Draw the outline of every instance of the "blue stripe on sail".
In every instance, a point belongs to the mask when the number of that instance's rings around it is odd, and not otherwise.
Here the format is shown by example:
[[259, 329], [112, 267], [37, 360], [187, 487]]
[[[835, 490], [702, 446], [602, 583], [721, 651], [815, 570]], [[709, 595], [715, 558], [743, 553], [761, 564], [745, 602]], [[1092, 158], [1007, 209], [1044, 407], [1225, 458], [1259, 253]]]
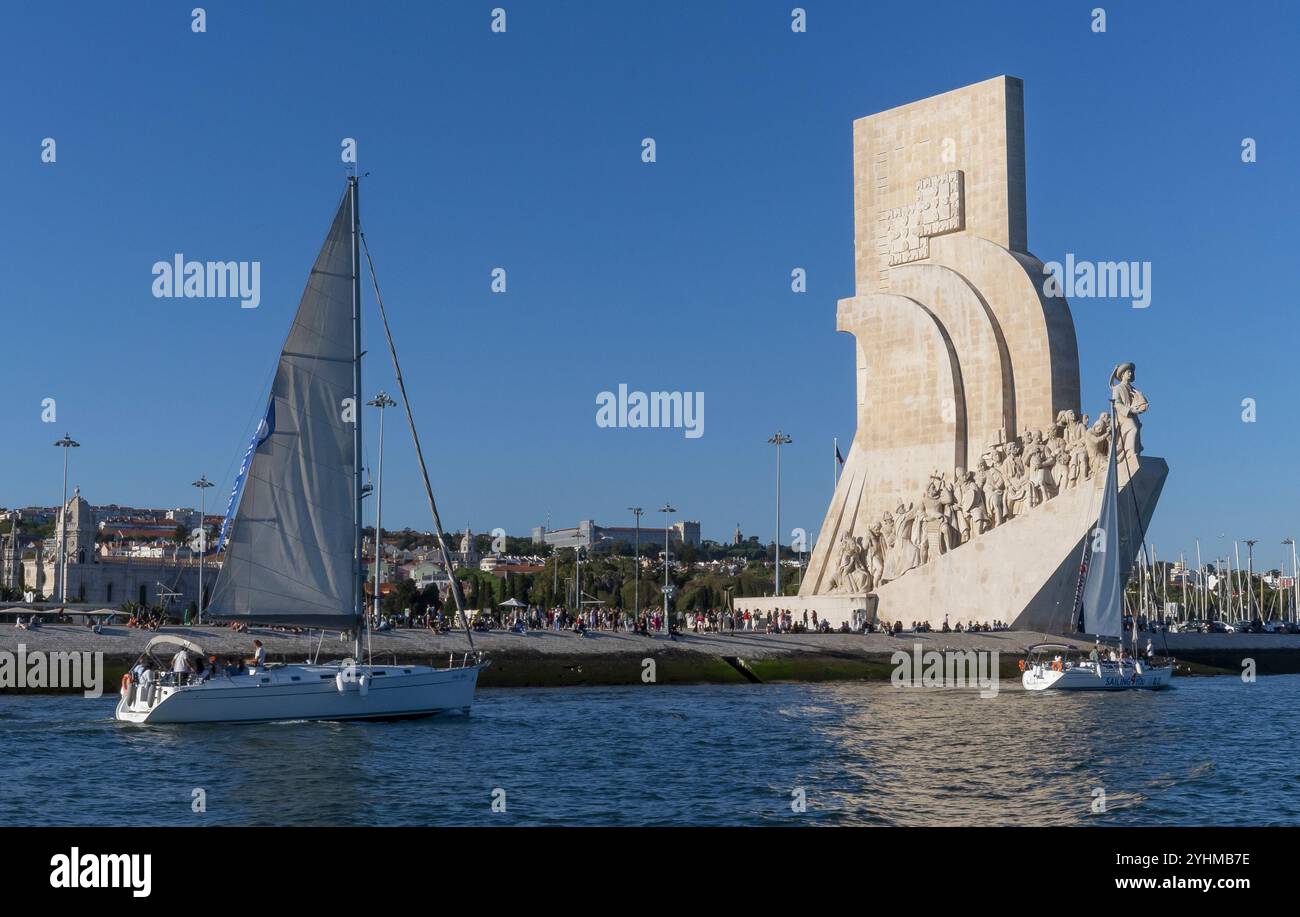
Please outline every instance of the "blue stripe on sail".
[[275, 432], [275, 402], [273, 396], [268, 405], [267, 411], [251, 439], [234, 482], [228, 502], [227, 510], [221, 526], [216, 552], [221, 552], [224, 548], [246, 479], [255, 451]]

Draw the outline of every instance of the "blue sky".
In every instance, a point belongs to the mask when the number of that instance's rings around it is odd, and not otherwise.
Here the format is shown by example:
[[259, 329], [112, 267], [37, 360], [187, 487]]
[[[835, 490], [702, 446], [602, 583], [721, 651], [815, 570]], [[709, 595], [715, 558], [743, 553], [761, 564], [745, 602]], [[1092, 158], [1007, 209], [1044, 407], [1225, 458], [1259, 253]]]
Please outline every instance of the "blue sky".
[[[223, 504], [290, 318], [344, 182], [340, 138], [357, 137], [364, 171], [363, 215], [397, 334], [446, 524], [523, 533], [543, 521], [629, 523], [626, 506], [672, 503], [711, 537], [772, 532], [774, 459], [766, 440], [778, 426], [795, 437], [784, 455], [784, 527], [818, 528], [830, 494], [832, 437], [847, 445], [854, 431], [852, 339], [834, 332], [836, 299], [852, 294], [852, 119], [1006, 72], [1025, 79], [1030, 247], [1040, 258], [1152, 261], [1153, 305], [1142, 311], [1116, 300], [1075, 301], [1086, 411], [1102, 406], [1109, 367], [1130, 358], [1151, 404], [1144, 442], [1173, 468], [1150, 536], [1163, 557], [1201, 542], [1207, 560], [1231, 538], [1259, 537], [1259, 557], [1276, 564], [1282, 536], [1297, 533], [1296, 293], [1297, 6], [1290, 3], [1107, 3], [1107, 33], [1090, 31], [1092, 2], [875, 4], [807, 1], [808, 33], [790, 32], [791, 2], [206, 3], [207, 33], [190, 32], [191, 3], [33, 4], [7, 9], [0, 46], [0, 160], [9, 179], [1, 228], [5, 396], [0, 401], [0, 505], [58, 501], [58, 435], [80, 439], [71, 477], [93, 502], [192, 506], [198, 473], [219, 482], [212, 501]], [[150, 265], [179, 251], [193, 258], [260, 260], [263, 305], [243, 311], [234, 300], [153, 299]], [[634, 389], [704, 391], [706, 433], [597, 428], [595, 395], [622, 382]], [[385, 522], [428, 527], [408, 437], [392, 423], [386, 456]], [[392, 385], [380, 338], [371, 334], [365, 393]], [[489, 32], [490, 9], [506, 6], [507, 34]], [[508, 293], [490, 293], [490, 270], [507, 268]], [[808, 293], [789, 291], [792, 267], [808, 270]], [[1240, 162], [1242, 137], [1257, 139], [1258, 163]], [[41, 423], [41, 399], [57, 398], [58, 423]], [[56, 138], [58, 163], [40, 163], [42, 138]], [[640, 141], [655, 137], [659, 161], [642, 164]], [[1240, 420], [1245, 397], [1257, 399], [1258, 422]]]

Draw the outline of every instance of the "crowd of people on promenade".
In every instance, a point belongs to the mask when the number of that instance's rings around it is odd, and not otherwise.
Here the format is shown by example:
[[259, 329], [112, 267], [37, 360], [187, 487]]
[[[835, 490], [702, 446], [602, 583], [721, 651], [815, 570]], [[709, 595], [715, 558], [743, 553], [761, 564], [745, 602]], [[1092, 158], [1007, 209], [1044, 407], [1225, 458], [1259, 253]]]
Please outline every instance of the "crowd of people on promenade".
[[[659, 635], [670, 629], [672, 634], [744, 634], [870, 633], [889, 634], [942, 632], [968, 633], [1010, 630], [1009, 623], [996, 620], [991, 623], [950, 626], [946, 617], [938, 630], [925, 621], [912, 621], [908, 627], [901, 621], [866, 620], [855, 617], [855, 623], [843, 622], [834, 625], [815, 611], [779, 609], [761, 613], [727, 608], [666, 612], [661, 606], [637, 612], [603, 606], [591, 606], [577, 613], [563, 606], [545, 607], [522, 604], [510, 610], [470, 610], [470, 627], [476, 631], [506, 630], [517, 633], [532, 631], [571, 632], [581, 634], [600, 632]], [[375, 632], [416, 629], [445, 633], [464, 627], [457, 614], [432, 609], [420, 615], [407, 608], [397, 614], [367, 614], [367, 625]], [[131, 615], [126, 626], [156, 632], [167, 622], [161, 613], [140, 611]], [[299, 627], [273, 626], [266, 629], [288, 635], [302, 635], [310, 631]], [[221, 625], [237, 633], [246, 634], [251, 630], [248, 622], [228, 621]], [[36, 629], [41, 620], [34, 614], [30, 619], [17, 618], [18, 629]], [[355, 636], [350, 630], [340, 633], [340, 640], [350, 640]]]
[[[983, 632], [1006, 631], [1011, 629], [1008, 623], [996, 619], [990, 623], [973, 622], [965, 626], [960, 622], [951, 627], [946, 614], [944, 620], [937, 632], [948, 633], [970, 633]], [[910, 631], [916, 633], [929, 633], [937, 631], [928, 622], [918, 621], [912, 621]], [[895, 622], [894, 632], [903, 632], [901, 622]]]
[[[665, 621], [669, 620], [672, 633], [715, 634], [758, 633], [764, 634], [849, 633], [873, 633], [984, 632], [1009, 630], [1011, 625], [1002, 621], [950, 626], [946, 618], [940, 630], [926, 622], [914, 621], [909, 626], [900, 621], [889, 622], [875, 620], [851, 626], [848, 622], [833, 624], [815, 611], [782, 609], [760, 613], [726, 608], [670, 612], [666, 620], [662, 606], [637, 612], [594, 605], [579, 612], [563, 607], [521, 606], [507, 611], [471, 610], [471, 628], [477, 631], [506, 630], [517, 633], [532, 631], [572, 632], [580, 634], [602, 632], [657, 635], [665, 633]], [[405, 629], [425, 629], [443, 633], [463, 626], [455, 615], [447, 616], [440, 610], [431, 610], [425, 614], [413, 614], [409, 608], [398, 614], [370, 615], [369, 626], [377, 632]]]

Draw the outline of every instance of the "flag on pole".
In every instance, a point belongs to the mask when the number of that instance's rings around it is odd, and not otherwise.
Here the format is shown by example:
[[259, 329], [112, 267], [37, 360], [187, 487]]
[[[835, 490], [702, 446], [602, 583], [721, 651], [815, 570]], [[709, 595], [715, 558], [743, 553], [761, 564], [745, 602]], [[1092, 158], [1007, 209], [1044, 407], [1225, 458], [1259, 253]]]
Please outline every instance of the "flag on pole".
[[836, 441], [835, 448], [835, 457], [837, 461], [841, 467], [843, 466], [845, 461], [840, 451]]

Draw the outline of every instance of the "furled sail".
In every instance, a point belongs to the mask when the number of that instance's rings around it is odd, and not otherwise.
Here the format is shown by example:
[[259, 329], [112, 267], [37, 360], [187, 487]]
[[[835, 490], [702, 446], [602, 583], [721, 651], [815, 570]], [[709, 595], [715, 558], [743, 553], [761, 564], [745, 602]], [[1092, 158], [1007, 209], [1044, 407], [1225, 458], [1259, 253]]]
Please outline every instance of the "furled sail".
[[309, 277], [280, 358], [263, 427], [255, 437], [251, 463], [225, 545], [224, 562], [211, 600], [210, 615], [216, 618], [322, 627], [351, 627], [359, 611], [354, 607], [355, 535], [354, 368], [352, 202], [346, 193]]
[[1089, 535], [1091, 554], [1086, 571], [1083, 592], [1083, 610], [1084, 632], [1100, 636], [1119, 638], [1122, 634], [1123, 583], [1119, 520], [1116, 444], [1118, 432], [1112, 423], [1107, 472], [1097, 525]]

